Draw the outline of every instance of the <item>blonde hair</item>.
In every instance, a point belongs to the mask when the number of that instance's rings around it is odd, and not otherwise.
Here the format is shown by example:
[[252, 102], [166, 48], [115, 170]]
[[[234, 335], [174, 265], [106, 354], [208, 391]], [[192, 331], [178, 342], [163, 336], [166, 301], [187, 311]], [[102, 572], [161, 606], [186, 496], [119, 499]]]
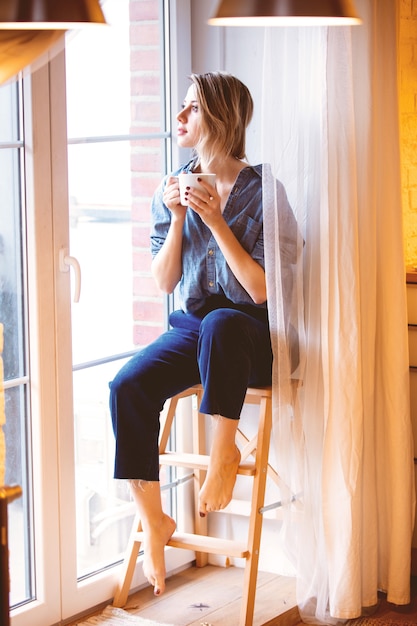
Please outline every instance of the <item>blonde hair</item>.
[[230, 74], [223, 72], [211, 72], [203, 74], [192, 74], [190, 78], [196, 89], [196, 96], [201, 113], [201, 137], [196, 147], [197, 161], [203, 160], [207, 163], [211, 162], [216, 155], [232, 156], [238, 159], [246, 159], [246, 130], [252, 118], [253, 110], [253, 100], [248, 88], [238, 79]]

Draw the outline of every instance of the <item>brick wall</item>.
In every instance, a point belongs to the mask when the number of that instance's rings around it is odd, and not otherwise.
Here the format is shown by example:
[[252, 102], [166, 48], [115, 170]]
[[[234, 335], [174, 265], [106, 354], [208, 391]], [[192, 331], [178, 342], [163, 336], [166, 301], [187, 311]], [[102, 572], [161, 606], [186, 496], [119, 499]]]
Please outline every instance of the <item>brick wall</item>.
[[[152, 195], [162, 177], [164, 160], [163, 156], [164, 144], [162, 139], [148, 139], [132, 142], [131, 147], [132, 199], [133, 291], [133, 343], [138, 346], [146, 345], [158, 336], [163, 330], [163, 296], [156, 286], [150, 271], [151, 261], [149, 236], [150, 232], [150, 206]], [[162, 32], [162, 19], [159, 0], [130, 0], [131, 88], [131, 133], [151, 133], [164, 132], [164, 104], [161, 97], [164, 78], [164, 73], [161, 36]]]
[[400, 98], [401, 161], [402, 185], [402, 199], [404, 226], [405, 265], [417, 267], [417, 0], [400, 0], [400, 50], [399, 54]]

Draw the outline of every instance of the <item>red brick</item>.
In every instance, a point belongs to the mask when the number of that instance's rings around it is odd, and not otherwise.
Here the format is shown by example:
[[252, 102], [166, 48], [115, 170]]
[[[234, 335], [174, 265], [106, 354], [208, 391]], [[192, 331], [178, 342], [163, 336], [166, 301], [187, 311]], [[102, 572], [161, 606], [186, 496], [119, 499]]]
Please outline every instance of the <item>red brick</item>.
[[[150, 207], [151, 198], [162, 177], [164, 146], [164, 139], [154, 139], [132, 141], [131, 166], [132, 215], [133, 225], [132, 235], [133, 265], [132, 305], [135, 322], [132, 330], [135, 346], [145, 346], [155, 339], [163, 332], [164, 314], [163, 296], [151, 274], [150, 229], [151, 214]], [[150, 134], [163, 132], [165, 123], [162, 117], [163, 106], [161, 90], [164, 71], [160, 39], [160, 0], [130, 0], [130, 32], [131, 52], [130, 56], [131, 130], [132, 134]]]
[[130, 0], [130, 22], [139, 21], [144, 21], [155, 20], [159, 19], [159, 4], [158, 0]]
[[139, 74], [131, 77], [131, 96], [140, 95], [153, 95], [160, 96], [161, 92], [160, 76], [159, 72], [155, 72], [151, 74]]
[[133, 201], [132, 206], [131, 218], [133, 222], [148, 222], [151, 217], [151, 212], [150, 199], [142, 200], [139, 198]]
[[[134, 124], [135, 133], [142, 135], [150, 135], [156, 133], [160, 133], [164, 132], [159, 128], [160, 124], [156, 124], [155, 122], [151, 123], [149, 121], [141, 120], [132, 120], [131, 123]], [[142, 145], [142, 142], [146, 141], [149, 142], [155, 141], [160, 142], [164, 138], [147, 138], [136, 139], [132, 139], [131, 143], [133, 147], [134, 145]], [[160, 120], [157, 121], [160, 122]]]
[[160, 153], [154, 153], [144, 152], [142, 153], [133, 153], [131, 156], [131, 168], [133, 172], [147, 172], [160, 173], [162, 170], [162, 158]]
[[147, 46], [159, 46], [160, 40], [160, 28], [158, 22], [154, 23], [143, 24], [139, 22], [137, 23], [133, 23], [130, 27], [130, 41], [132, 45]]
[[151, 254], [149, 250], [145, 251], [140, 251], [136, 250], [133, 254], [133, 270], [139, 270], [145, 272], [150, 272], [152, 259]]
[[134, 198], [138, 196], [143, 198], [145, 197], [151, 199], [161, 179], [161, 176], [156, 175], [153, 177], [141, 177], [133, 175], [132, 177], [131, 186], [132, 194]]
[[160, 70], [161, 60], [160, 50], [158, 46], [157, 48], [147, 49], [135, 49], [131, 51], [130, 58], [130, 66], [131, 72], [139, 70]]
[[163, 295], [162, 291], [158, 287], [155, 280], [152, 276], [144, 276], [140, 276], [134, 277], [133, 282], [133, 292], [134, 296], [142, 296], [146, 295], [148, 297], [162, 297]]
[[161, 103], [159, 99], [157, 100], [151, 101], [143, 99], [143, 100], [131, 103], [131, 114], [133, 120], [141, 120], [143, 124], [143, 122], [160, 122], [161, 118]]
[[139, 225], [134, 225], [132, 231], [132, 242], [133, 246], [142, 248], [147, 247], [149, 248], [150, 244], [150, 229], [149, 225], [137, 226]]
[[[163, 149], [163, 138], [159, 139], [156, 137], [152, 139], [136, 139], [130, 142], [131, 148], [156, 148], [162, 151]], [[153, 128], [149, 127], [145, 128], [142, 126], [130, 126], [130, 133], [131, 135], [135, 134], [139, 135], [148, 133], [161, 133], [161, 127]]]
[[133, 303], [133, 316], [135, 321], [158, 322], [163, 319], [164, 309], [162, 301], [150, 301], [138, 300]]

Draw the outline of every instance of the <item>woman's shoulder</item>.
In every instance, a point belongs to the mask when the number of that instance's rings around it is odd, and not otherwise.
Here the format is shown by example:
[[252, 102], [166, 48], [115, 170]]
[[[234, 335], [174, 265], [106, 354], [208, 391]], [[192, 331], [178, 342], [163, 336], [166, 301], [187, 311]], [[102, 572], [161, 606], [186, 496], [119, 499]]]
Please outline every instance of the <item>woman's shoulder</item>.
[[258, 176], [262, 176], [263, 166], [263, 164], [256, 164], [258, 165], [253, 165], [249, 166]]
[[265, 181], [274, 182], [278, 188], [283, 188], [284, 186], [281, 180], [278, 179], [274, 173], [273, 169], [270, 163], [265, 162], [260, 164], [253, 166], [252, 167], [261, 178]]
[[262, 177], [263, 175], [264, 174], [268, 176], [273, 176], [273, 173], [272, 168], [270, 163], [265, 162], [254, 165], [247, 165], [248, 168], [254, 170], [252, 171], [258, 175], [258, 176]]

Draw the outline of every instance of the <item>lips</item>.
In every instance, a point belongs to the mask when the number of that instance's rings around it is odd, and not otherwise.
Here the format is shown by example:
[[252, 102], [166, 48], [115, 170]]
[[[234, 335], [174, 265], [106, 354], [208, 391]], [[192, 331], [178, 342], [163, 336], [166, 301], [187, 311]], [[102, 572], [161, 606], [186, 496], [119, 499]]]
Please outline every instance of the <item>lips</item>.
[[187, 131], [183, 128], [182, 127], [178, 127], [177, 131], [177, 135], [180, 136], [181, 136], [185, 135]]

